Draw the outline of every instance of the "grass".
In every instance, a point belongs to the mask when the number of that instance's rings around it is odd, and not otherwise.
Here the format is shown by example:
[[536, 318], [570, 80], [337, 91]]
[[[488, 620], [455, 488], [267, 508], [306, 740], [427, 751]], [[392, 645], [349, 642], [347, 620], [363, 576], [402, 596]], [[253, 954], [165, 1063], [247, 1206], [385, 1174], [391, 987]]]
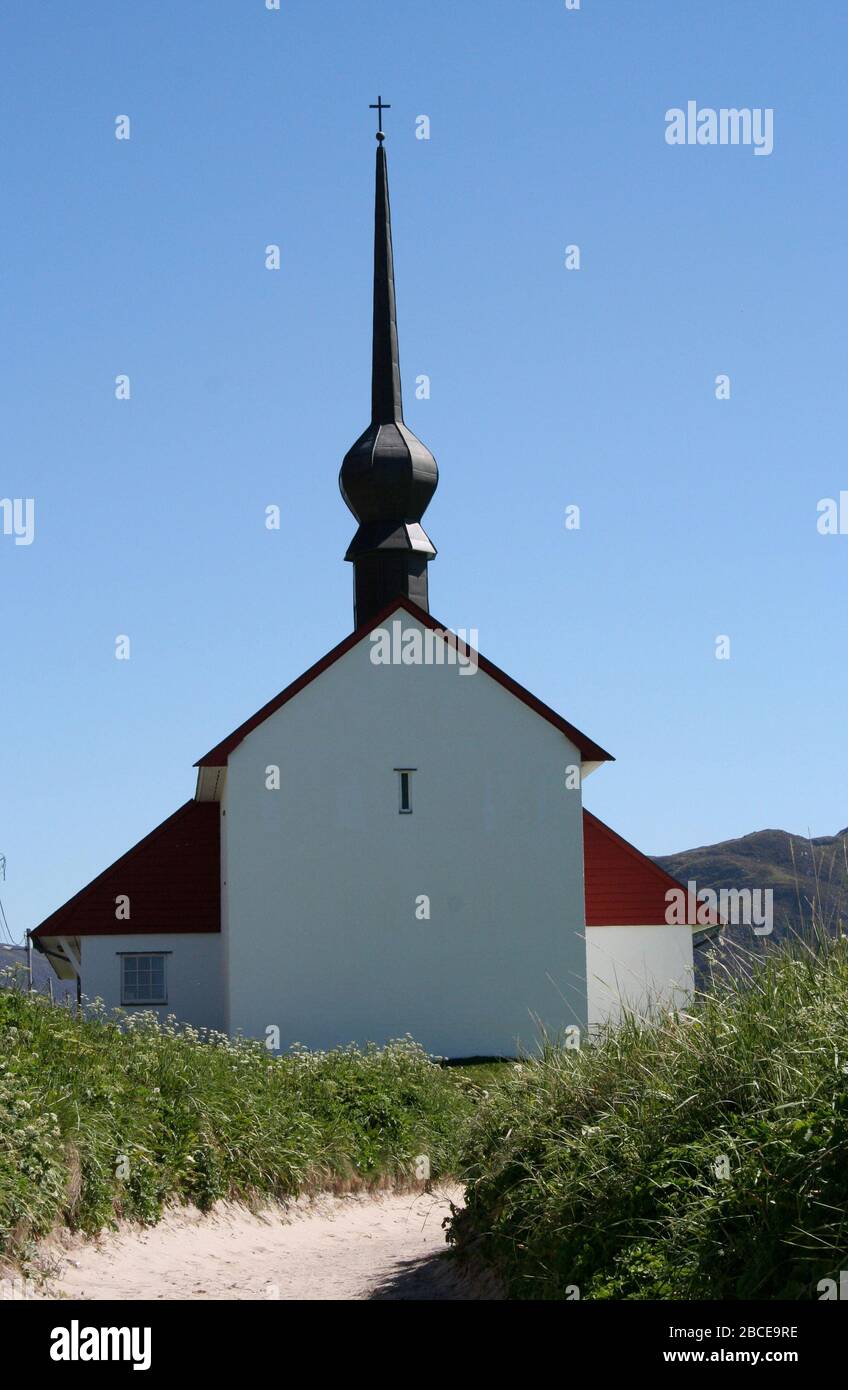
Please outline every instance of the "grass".
[[519, 1064], [488, 1058], [442, 1066], [407, 1038], [380, 1049], [270, 1055], [261, 1044], [157, 1024], [150, 1015], [120, 1021], [97, 1014], [84, 1018], [16, 990], [0, 991], [0, 1254], [21, 1259], [29, 1241], [60, 1224], [92, 1233], [124, 1216], [153, 1223], [167, 1202], [192, 1202], [207, 1210], [219, 1197], [254, 1202], [311, 1192], [412, 1183], [418, 1154], [429, 1155], [432, 1178], [465, 1177], [468, 1205], [454, 1220], [449, 1235], [456, 1249], [491, 1267], [511, 1297], [529, 1299], [815, 1299], [819, 1281], [848, 1268], [848, 941], [844, 937], [812, 949], [799, 944], [757, 965], [748, 981], [731, 976], [690, 1008], [651, 1025], [633, 1017], [582, 1052], [553, 1046]]
[[272, 1055], [261, 1044], [157, 1024], [153, 1016], [139, 1015], [120, 1023], [96, 1014], [83, 1019], [32, 994], [0, 989], [0, 1255], [18, 1255], [32, 1239], [61, 1224], [92, 1233], [122, 1217], [154, 1222], [168, 1201], [193, 1202], [205, 1210], [217, 1199], [278, 1199], [320, 1189], [344, 1190], [412, 1181], [418, 1154], [428, 1154], [434, 1179], [456, 1172], [467, 1118], [480, 1094], [474, 1083], [441, 1068], [408, 1038], [379, 1049]]
[[762, 963], [745, 983], [727, 979], [690, 1009], [651, 1027], [634, 1018], [581, 1052], [551, 1047], [507, 1076], [470, 1119], [467, 1208], [454, 1219], [450, 1237], [458, 1250], [472, 1252], [495, 1269], [513, 1298], [538, 1299], [815, 1299], [818, 1281], [848, 1268], [848, 941], [844, 938], [813, 951], [797, 946]]
[[512, 1060], [491, 1058], [468, 1058], [442, 1063], [453, 1078], [464, 1085], [467, 1093], [478, 1099], [486, 1099], [491, 1088], [501, 1084], [514, 1069], [516, 1063]]

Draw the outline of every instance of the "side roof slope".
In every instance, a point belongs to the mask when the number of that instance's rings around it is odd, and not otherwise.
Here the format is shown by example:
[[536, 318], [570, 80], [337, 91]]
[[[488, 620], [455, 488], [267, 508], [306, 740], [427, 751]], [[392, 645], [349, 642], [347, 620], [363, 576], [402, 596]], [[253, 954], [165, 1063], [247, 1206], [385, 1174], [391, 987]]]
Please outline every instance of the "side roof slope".
[[[142, 932], [175, 933], [220, 932], [220, 861], [219, 804], [191, 799], [41, 923], [31, 934], [36, 938], [134, 934]], [[130, 900], [130, 920], [116, 919], [116, 897], [126, 894]]]
[[[663, 925], [666, 919], [667, 903], [666, 894], [669, 889], [682, 890], [683, 885], [585, 808], [583, 814], [584, 850], [585, 909], [587, 927], [598, 926]], [[719, 919], [711, 914], [711, 924], [719, 925]], [[688, 924], [695, 927], [697, 921], [693, 919]]]
[[[184, 805], [37, 927], [32, 935], [37, 939], [93, 935], [220, 932], [220, 844], [218, 803], [191, 801]], [[627, 925], [661, 925], [665, 919], [665, 891], [682, 885], [584, 808], [583, 812], [586, 926]], [[115, 899], [120, 893], [129, 895], [132, 915], [128, 922], [115, 919]]]

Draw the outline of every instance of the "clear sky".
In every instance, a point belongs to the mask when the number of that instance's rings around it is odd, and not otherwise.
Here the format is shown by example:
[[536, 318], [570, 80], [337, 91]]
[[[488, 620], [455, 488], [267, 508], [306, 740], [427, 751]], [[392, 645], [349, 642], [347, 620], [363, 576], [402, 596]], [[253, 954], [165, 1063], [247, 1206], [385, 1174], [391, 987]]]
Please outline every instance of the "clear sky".
[[[351, 630], [351, 569], [341, 559], [356, 526], [337, 492], [339, 462], [368, 419], [375, 98], [385, 98], [406, 420], [438, 457], [442, 481], [424, 522], [440, 553], [430, 570], [431, 610], [445, 624], [478, 629], [483, 652], [618, 757], [586, 783], [585, 803], [648, 853], [666, 853], [771, 826], [826, 835], [848, 824], [845, 601], [848, 537], [818, 534], [816, 503], [845, 489], [845, 69], [848, 5], [837, 0], [583, 0], [579, 12], [556, 0], [285, 0], [277, 12], [257, 0], [39, 0], [4, 13], [0, 70], [2, 498], [35, 498], [34, 543], [1, 534], [2, 650], [0, 850], [9, 860], [2, 893], [13, 934], [19, 937], [194, 793], [192, 762]], [[665, 111], [697, 105], [774, 110], [774, 152], [758, 157], [751, 146], [669, 146]], [[280, 272], [264, 268], [269, 243], [281, 245]], [[281, 506], [281, 530], [264, 528], [267, 505]], [[115, 660], [117, 635], [131, 637], [131, 660]], [[566, 246], [580, 245], [581, 270], [565, 269]], [[130, 375], [131, 400], [115, 399], [117, 375]], [[563, 525], [568, 505], [582, 508], [579, 532]], [[115, 140], [116, 116], [130, 116], [130, 140]], [[418, 375], [431, 377], [431, 399], [414, 399]], [[717, 375], [730, 376], [731, 399], [716, 400]], [[415, 139], [417, 116], [430, 116], [430, 140]], [[730, 637], [730, 660], [715, 659], [719, 635]]]

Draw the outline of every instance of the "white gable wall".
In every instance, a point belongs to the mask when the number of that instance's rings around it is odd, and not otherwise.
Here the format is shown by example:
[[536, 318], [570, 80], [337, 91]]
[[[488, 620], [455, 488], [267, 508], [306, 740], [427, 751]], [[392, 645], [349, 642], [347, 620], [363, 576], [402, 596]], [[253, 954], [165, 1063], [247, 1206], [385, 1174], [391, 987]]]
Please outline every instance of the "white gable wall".
[[[538, 1036], [534, 1014], [552, 1031], [586, 1020], [581, 796], [565, 788], [565, 768], [580, 761], [578, 751], [562, 734], [481, 671], [461, 675], [458, 666], [374, 666], [366, 638], [244, 739], [230, 756], [222, 828], [228, 1029], [259, 1037], [276, 1024], [283, 1049], [296, 1041], [315, 1049], [411, 1034], [429, 1050], [448, 1056], [512, 1054]], [[399, 815], [396, 766], [417, 768], [412, 779], [413, 815]], [[280, 766], [281, 790], [265, 790], [266, 768]], [[415, 918], [418, 895], [430, 896], [430, 921]], [[404, 627], [421, 626], [402, 611]]]
[[224, 1028], [228, 1034], [233, 1034], [235, 1030], [231, 1025], [230, 1010], [231, 993], [229, 988], [230, 968], [230, 926], [229, 895], [227, 887], [227, 842], [229, 819], [227, 815], [228, 795], [228, 781], [225, 775], [220, 798], [220, 866], [221, 888], [220, 908], [221, 918], [221, 961], [223, 988], [223, 999], [222, 1003]]

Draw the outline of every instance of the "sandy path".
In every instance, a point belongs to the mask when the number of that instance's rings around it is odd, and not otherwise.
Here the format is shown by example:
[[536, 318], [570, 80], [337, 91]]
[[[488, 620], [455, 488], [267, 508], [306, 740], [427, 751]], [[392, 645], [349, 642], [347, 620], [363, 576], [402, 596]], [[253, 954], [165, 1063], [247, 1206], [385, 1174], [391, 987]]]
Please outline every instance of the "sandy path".
[[105, 1234], [97, 1243], [73, 1242], [68, 1248], [45, 1251], [44, 1260], [50, 1270], [45, 1295], [52, 1298], [139, 1300], [254, 1300], [477, 1299], [486, 1296], [472, 1289], [441, 1256], [446, 1247], [442, 1221], [449, 1213], [450, 1200], [461, 1203], [461, 1189], [447, 1188], [436, 1192], [330, 1197], [269, 1209], [258, 1216], [236, 1206], [221, 1204], [207, 1217], [190, 1208], [171, 1212], [157, 1226]]

